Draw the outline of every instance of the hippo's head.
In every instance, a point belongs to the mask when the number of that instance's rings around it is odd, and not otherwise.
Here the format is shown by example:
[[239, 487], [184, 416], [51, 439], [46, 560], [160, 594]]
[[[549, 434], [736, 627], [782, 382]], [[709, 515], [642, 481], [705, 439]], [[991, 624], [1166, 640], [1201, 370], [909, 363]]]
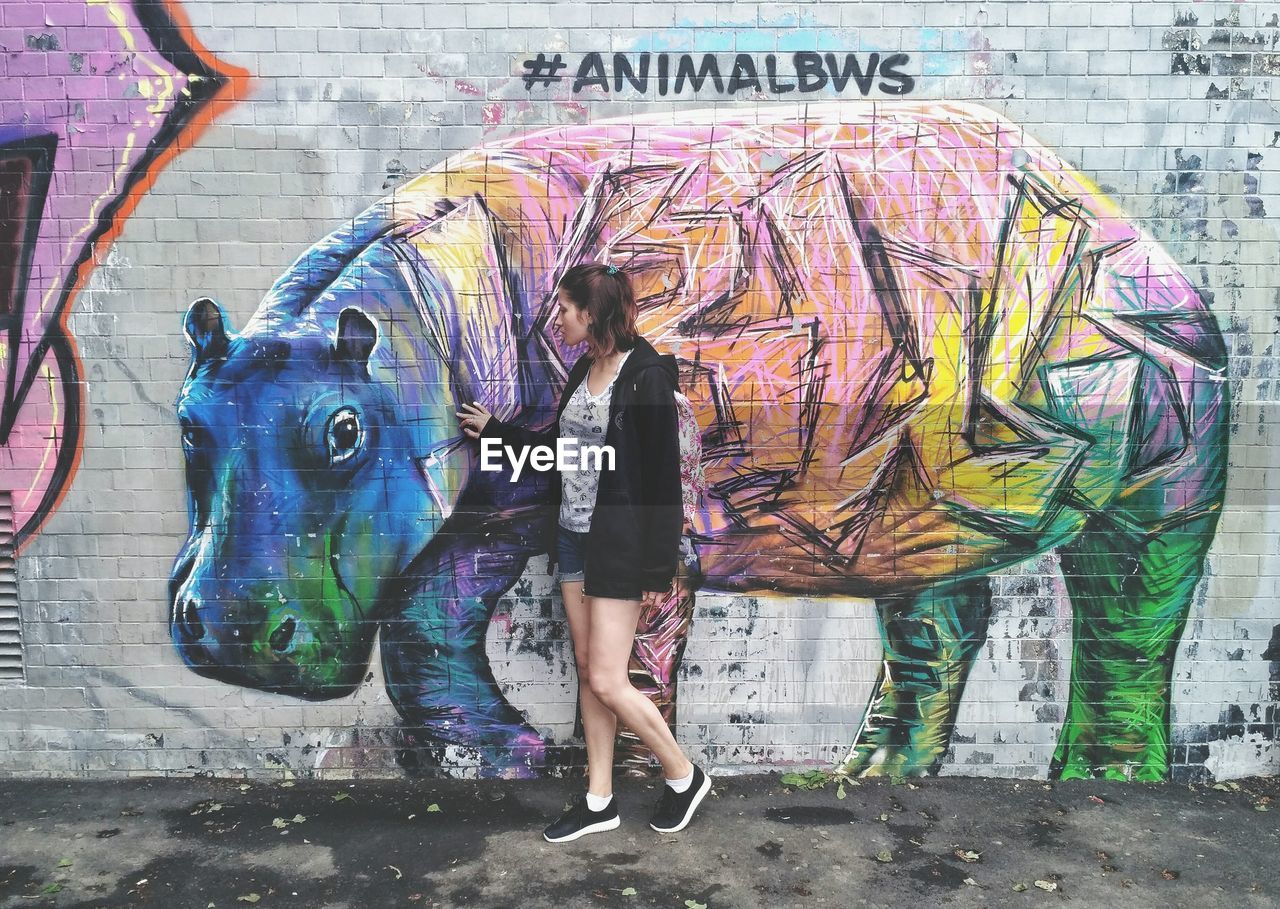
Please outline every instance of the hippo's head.
[[458, 206], [421, 227], [390, 232], [379, 208], [314, 246], [275, 285], [242, 333], [231, 332], [219, 305], [205, 298], [191, 304], [183, 324], [194, 358], [177, 403], [189, 487], [190, 531], [171, 576], [171, 633], [184, 661], [199, 673], [236, 684], [316, 699], [349, 694], [366, 672], [376, 625], [406, 604], [408, 575], [428, 570], [422, 557], [475, 475], [473, 445], [461, 434], [454, 414], [460, 400], [484, 400], [496, 414], [515, 410], [518, 364], [511, 326], [519, 319], [498, 268], [481, 266], [493, 231], [482, 205]]
[[177, 404], [190, 496], [191, 530], [171, 577], [171, 633], [185, 661], [198, 672], [240, 684], [312, 698], [336, 697], [357, 686], [367, 666], [372, 638], [387, 590], [442, 517], [409, 453], [413, 447], [387, 388], [371, 379], [369, 360], [379, 340], [377, 325], [359, 308], [342, 309], [333, 325], [311, 324], [281, 336], [229, 334], [221, 309], [206, 298], [191, 305], [184, 328], [194, 348], [193, 363]]

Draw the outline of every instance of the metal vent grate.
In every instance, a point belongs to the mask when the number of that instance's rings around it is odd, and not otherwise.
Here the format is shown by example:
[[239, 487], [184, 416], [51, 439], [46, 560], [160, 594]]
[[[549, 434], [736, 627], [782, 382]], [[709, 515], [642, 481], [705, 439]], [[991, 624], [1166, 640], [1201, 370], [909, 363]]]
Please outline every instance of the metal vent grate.
[[23, 679], [16, 562], [14, 543], [15, 528], [12, 495], [10, 491], [0, 490], [0, 680]]

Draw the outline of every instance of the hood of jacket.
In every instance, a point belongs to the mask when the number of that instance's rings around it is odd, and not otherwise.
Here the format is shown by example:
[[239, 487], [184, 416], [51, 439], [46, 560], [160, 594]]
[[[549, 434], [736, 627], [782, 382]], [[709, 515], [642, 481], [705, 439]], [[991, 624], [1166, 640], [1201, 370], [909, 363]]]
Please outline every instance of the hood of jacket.
[[677, 362], [675, 356], [670, 354], [659, 354], [653, 346], [642, 337], [638, 337], [631, 353], [623, 364], [618, 376], [619, 381], [640, 371], [647, 368], [659, 368], [664, 370], [670, 377], [675, 387], [679, 390], [679, 376]]

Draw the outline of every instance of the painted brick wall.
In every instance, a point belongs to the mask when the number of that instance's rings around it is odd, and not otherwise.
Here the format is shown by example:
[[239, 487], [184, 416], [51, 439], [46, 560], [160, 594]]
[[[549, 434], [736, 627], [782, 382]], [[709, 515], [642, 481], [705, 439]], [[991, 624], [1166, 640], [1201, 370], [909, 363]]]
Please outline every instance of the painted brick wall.
[[[1280, 72], [1280, 6], [1263, 3], [1070, 2], [634, 3], [203, 2], [94, 4], [33, 0], [0, 8], [0, 163], [6, 162], [3, 302], [6, 386], [2, 488], [12, 492], [18, 531], [21, 677], [0, 682], [0, 773], [26, 775], [209, 774], [397, 775], [398, 715], [383, 689], [377, 650], [357, 691], [332, 701], [307, 701], [196, 675], [172, 642], [170, 571], [189, 531], [182, 434], [174, 406], [192, 361], [182, 319], [194, 298], [214, 297], [237, 329], [249, 322], [267, 289], [313, 242], [453, 154], [546, 127], [714, 109], [720, 118], [838, 101], [852, 111], [877, 103], [977, 103], [1019, 127], [1106, 196], [1177, 265], [1211, 310], [1226, 342], [1226, 367], [1214, 378], [1229, 390], [1226, 498], [1172, 663], [1169, 766], [1171, 779], [1230, 778], [1280, 769], [1280, 442], [1278, 170], [1273, 94]], [[691, 756], [727, 771], [830, 764], [850, 751], [882, 666], [883, 641], [871, 598], [700, 590], [678, 678], [677, 735]], [[941, 773], [1046, 777], [1069, 712], [1073, 608], [1053, 550], [994, 572], [990, 627], [963, 692]], [[498, 602], [484, 646], [499, 689], [539, 735], [558, 745], [572, 740], [576, 681], [564, 615], [543, 557]], [[822, 59], [824, 88], [802, 93], [795, 75], [798, 51], [880, 66], [879, 79], [834, 89]], [[758, 86], [673, 88], [682, 54], [714, 55], [726, 82], [739, 54], [760, 69]], [[654, 71], [646, 90], [574, 83], [597, 53], [611, 83], [617, 54], [636, 67], [645, 52]], [[562, 80], [526, 86], [525, 65], [542, 54], [563, 60]], [[474, 757], [455, 749], [444, 757], [455, 773], [480, 773]], [[660, 94], [656, 72], [665, 53], [673, 82]]]

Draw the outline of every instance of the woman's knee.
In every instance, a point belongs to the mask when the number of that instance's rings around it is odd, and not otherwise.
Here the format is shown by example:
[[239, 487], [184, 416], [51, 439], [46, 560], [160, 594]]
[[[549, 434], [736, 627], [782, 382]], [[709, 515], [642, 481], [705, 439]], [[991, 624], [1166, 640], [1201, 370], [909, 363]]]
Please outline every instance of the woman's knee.
[[612, 674], [595, 667], [589, 667], [585, 676], [590, 692], [602, 703], [607, 705], [616, 701], [623, 690], [624, 686], [630, 684], [626, 679], [619, 680]]

